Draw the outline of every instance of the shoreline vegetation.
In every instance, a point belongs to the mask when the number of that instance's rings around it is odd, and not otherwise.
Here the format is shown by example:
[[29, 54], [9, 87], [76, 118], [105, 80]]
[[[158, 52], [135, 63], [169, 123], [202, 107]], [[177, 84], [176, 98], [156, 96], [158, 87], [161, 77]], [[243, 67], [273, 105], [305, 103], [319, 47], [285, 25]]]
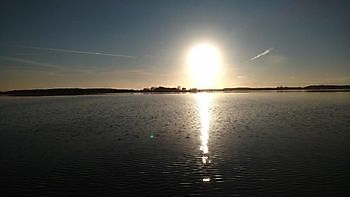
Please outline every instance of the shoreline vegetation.
[[41, 89], [13, 90], [1, 92], [0, 91], [0, 95], [5, 96], [56, 96], [79, 95], [95, 95], [102, 94], [125, 93], [186, 93], [209, 92], [235, 92], [270, 91], [285, 92], [292, 91], [315, 92], [350, 92], [350, 85], [310, 85], [303, 87], [266, 87], [260, 88], [240, 87], [233, 88], [211, 89], [202, 89], [192, 88], [190, 89], [182, 88], [179, 86], [175, 88], [169, 87], [163, 87], [161, 86], [157, 87], [145, 88], [140, 90], [134, 89], [124, 89], [102, 88], [63, 88]]

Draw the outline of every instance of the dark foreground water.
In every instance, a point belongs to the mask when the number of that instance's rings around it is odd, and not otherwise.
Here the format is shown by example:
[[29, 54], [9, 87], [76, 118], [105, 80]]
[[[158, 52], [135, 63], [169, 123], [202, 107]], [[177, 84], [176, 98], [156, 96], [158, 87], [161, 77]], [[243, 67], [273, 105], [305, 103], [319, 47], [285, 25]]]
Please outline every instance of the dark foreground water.
[[281, 93], [176, 94], [150, 95], [123, 94], [96, 96], [0, 98], [0, 186], [1, 196], [66, 196], [70, 195], [115, 196], [149, 196], [163, 195], [172, 196], [195, 195], [220, 196], [247, 195], [343, 195], [350, 194], [350, 93], [305, 93], [301, 92]]

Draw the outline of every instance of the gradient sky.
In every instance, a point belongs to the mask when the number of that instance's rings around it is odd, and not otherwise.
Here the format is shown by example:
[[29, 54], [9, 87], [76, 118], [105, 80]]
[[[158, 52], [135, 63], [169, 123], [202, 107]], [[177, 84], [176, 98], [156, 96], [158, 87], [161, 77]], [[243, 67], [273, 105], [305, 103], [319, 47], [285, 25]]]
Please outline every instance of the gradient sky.
[[224, 64], [220, 87], [255, 86], [294, 86], [314, 84], [350, 84], [350, 1], [294, 1], [290, 0], [266, 1], [189, 1], [149, 1], [88, 1], [44, 0], [26, 1], [9, 0], [0, 2], [0, 90], [36, 88], [69, 87], [94, 87], [139, 88], [162, 85], [191, 87], [188, 81], [186, 65], [186, 54], [193, 44], [203, 41], [208, 41], [216, 46], [222, 53]]

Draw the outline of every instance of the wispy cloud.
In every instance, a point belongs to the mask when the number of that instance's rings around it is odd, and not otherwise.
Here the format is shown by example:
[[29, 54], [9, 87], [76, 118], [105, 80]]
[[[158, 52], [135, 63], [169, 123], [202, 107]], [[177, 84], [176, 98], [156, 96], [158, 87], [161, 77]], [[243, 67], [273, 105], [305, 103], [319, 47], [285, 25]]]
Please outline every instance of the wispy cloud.
[[251, 58], [250, 59], [250, 60], [254, 60], [266, 55], [270, 53], [273, 49], [274, 48], [270, 48], [268, 49], [267, 49], [261, 53]]
[[20, 63], [34, 65], [34, 66], [38, 66], [42, 67], [49, 68], [57, 70], [62, 70], [64, 69], [60, 66], [53, 64], [31, 60], [21, 58], [13, 57], [0, 56], [0, 59], [8, 61]]
[[133, 56], [121, 54], [114, 54], [102, 52], [91, 51], [87, 51], [71, 50], [67, 49], [51, 48], [38, 47], [28, 46], [20, 46], [18, 47], [25, 48], [39, 50], [53, 51], [58, 52], [68, 53], [79, 54], [95, 55], [108, 56], [115, 57], [128, 58], [133, 59], [138, 57], [134, 56]]

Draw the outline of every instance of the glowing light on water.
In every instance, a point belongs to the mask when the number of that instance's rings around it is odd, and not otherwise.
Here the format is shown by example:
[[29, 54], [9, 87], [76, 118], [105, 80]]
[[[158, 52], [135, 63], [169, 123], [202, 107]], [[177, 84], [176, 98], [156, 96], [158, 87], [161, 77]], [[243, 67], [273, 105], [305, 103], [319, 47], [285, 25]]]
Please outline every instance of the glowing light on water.
[[[201, 144], [200, 147], [200, 151], [202, 152], [202, 156], [201, 158], [204, 166], [206, 169], [211, 161], [209, 158], [209, 149], [208, 144], [209, 138], [210, 118], [210, 105], [212, 98], [210, 94], [205, 93], [201, 93], [196, 95], [197, 104], [198, 104], [200, 123], [200, 140]], [[210, 178], [206, 175], [202, 180], [204, 182], [209, 182]]]
[[211, 100], [211, 95], [204, 93], [202, 94], [200, 94], [196, 95], [199, 109], [200, 121], [201, 128], [200, 131], [200, 137], [201, 143], [200, 150], [204, 153], [202, 154], [207, 154], [209, 151], [208, 144], [209, 136], [210, 116], [209, 107]]
[[208, 157], [206, 156], [202, 156], [202, 163], [205, 164], [208, 162]]
[[210, 180], [210, 178], [203, 178], [202, 181], [205, 182], [209, 182]]

